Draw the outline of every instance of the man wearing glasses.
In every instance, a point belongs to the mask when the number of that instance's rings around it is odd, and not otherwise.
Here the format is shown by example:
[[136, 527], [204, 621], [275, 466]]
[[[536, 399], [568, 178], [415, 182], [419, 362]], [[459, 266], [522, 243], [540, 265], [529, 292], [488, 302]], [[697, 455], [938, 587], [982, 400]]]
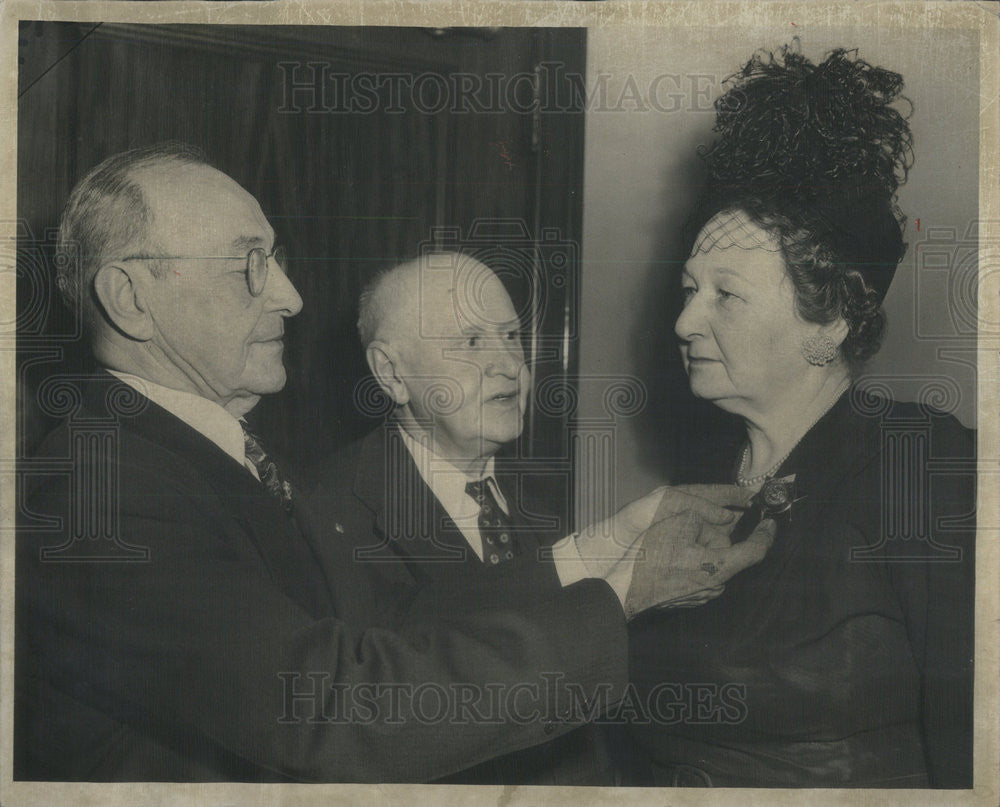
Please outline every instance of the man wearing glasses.
[[[328, 534], [323, 554], [301, 528], [296, 494], [241, 419], [261, 397], [284, 387], [283, 322], [302, 308], [302, 300], [283, 271], [273, 232], [254, 197], [186, 146], [157, 146], [111, 156], [76, 186], [62, 215], [57, 283], [63, 296], [79, 310], [101, 372], [82, 386], [76, 411], [48, 437], [38, 455], [76, 457], [72, 473], [39, 475], [27, 492], [28, 512], [49, 520], [52, 531], [21, 530], [17, 543], [15, 778], [102, 781], [421, 781], [442, 777], [490, 758], [552, 739], [579, 725], [587, 717], [572, 706], [566, 685], [615, 701], [626, 686], [625, 622], [620, 597], [597, 575], [541, 594], [516, 578], [431, 596], [415, 587], [394, 622], [356, 632], [338, 618], [332, 586], [365, 588], [332, 560]], [[461, 690], [467, 708], [479, 688], [518, 689], [518, 720], [472, 719], [482, 704], [441, 721], [420, 720], [406, 694], [431, 683], [447, 694]], [[733, 548], [729, 566], [708, 588], [757, 559], [746, 543]], [[346, 713], [342, 703], [363, 688], [374, 708]], [[104, 438], [79, 445], [80, 424], [103, 428]], [[101, 555], [110, 537], [125, 557]], [[77, 249], [79, 262], [64, 259]]]

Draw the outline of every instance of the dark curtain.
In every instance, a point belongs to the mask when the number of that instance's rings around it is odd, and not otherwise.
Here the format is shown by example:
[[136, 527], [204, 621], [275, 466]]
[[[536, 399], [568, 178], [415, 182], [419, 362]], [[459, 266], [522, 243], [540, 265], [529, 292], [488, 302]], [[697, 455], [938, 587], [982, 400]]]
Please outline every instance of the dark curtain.
[[[586, 32], [572, 29], [424, 29], [23, 23], [20, 30], [18, 331], [21, 452], [30, 450], [51, 421], [35, 406], [34, 391], [45, 377], [85, 367], [85, 354], [71, 318], [56, 301], [51, 282], [51, 253], [60, 210], [74, 184], [91, 167], [111, 153], [164, 140], [182, 140], [202, 147], [216, 165], [246, 187], [258, 199], [291, 256], [290, 273], [306, 304], [301, 314], [289, 321], [286, 353], [289, 381], [283, 392], [261, 402], [251, 417], [277, 454], [305, 467], [369, 429], [383, 411], [363, 383], [367, 371], [354, 328], [358, 292], [374, 267], [414, 255], [445, 227], [457, 248], [490, 253], [523, 311], [537, 290], [516, 265], [527, 249], [533, 252], [545, 303], [538, 315], [536, 381], [554, 374], [569, 378], [575, 368], [575, 338], [570, 340], [577, 309], [583, 123], [582, 104], [567, 94], [557, 110], [532, 111], [532, 98], [548, 75], [535, 69], [542, 63], [582, 76]], [[373, 110], [347, 111], [337, 81], [364, 73], [397, 75], [404, 88], [426, 74], [471, 82], [499, 74], [510, 95], [496, 113], [436, 104], [435, 80], [425, 79], [423, 96], [388, 85], [378, 90]], [[527, 452], [567, 461], [565, 437], [569, 411], [532, 412]], [[544, 231], [549, 249], [539, 260], [537, 246]]]

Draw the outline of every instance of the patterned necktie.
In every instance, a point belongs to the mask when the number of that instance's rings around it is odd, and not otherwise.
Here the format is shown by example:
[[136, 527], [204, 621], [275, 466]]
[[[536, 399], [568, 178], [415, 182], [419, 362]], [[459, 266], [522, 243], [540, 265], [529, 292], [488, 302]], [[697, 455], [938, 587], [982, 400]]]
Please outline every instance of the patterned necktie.
[[498, 504], [488, 483], [487, 479], [466, 484], [466, 493], [474, 499], [480, 507], [478, 525], [483, 543], [484, 562], [494, 565], [513, 560], [520, 551], [512, 529], [512, 523], [510, 519]]
[[245, 454], [256, 469], [262, 483], [269, 493], [277, 498], [286, 510], [290, 512], [292, 501], [292, 488], [289, 482], [283, 479], [275, 462], [271, 460], [261, 445], [260, 441], [249, 429], [245, 423], [241, 421], [244, 436]]

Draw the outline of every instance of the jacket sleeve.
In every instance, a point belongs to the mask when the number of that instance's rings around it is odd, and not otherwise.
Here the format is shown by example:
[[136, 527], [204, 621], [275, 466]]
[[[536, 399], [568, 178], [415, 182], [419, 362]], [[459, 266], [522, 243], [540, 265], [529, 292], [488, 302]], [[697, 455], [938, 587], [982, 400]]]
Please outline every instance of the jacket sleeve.
[[[573, 699], [586, 707], [595, 698], [617, 701], [626, 683], [627, 650], [623, 615], [614, 594], [604, 582], [589, 580], [564, 589], [534, 590], [515, 579], [502, 579], [486, 590], [458, 589], [447, 594], [415, 590], [392, 626], [355, 631], [336, 617], [314, 619], [276, 584], [244, 523], [225, 515], [196, 484], [146, 465], [121, 466], [120, 532], [125, 541], [149, 548], [149, 560], [139, 563], [40, 563], [39, 546], [64, 540], [64, 536], [27, 533], [19, 537], [19, 629], [30, 631], [39, 672], [47, 683], [132, 726], [155, 735], [206, 740], [262, 768], [302, 781], [423, 781], [442, 777], [490, 758], [540, 743], [580, 725]], [[52, 481], [32, 499], [32, 512], [59, 515], [67, 525], [65, 488]]]

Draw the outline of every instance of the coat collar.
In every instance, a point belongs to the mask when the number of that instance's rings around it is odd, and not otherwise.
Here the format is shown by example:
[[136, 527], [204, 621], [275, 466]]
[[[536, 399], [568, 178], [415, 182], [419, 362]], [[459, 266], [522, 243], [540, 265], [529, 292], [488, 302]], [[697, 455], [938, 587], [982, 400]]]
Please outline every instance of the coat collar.
[[329, 613], [329, 593], [313, 572], [315, 560], [295, 521], [244, 465], [237, 462], [214, 442], [113, 375], [102, 370], [83, 382], [79, 408], [69, 416], [68, 428], [114, 428], [122, 437], [119, 460], [124, 463], [162, 463], [165, 473], [189, 483], [192, 495], [214, 497], [214, 504], [228, 517], [241, 524], [248, 539], [254, 543], [263, 561], [277, 578], [285, 582], [291, 595], [313, 614]]
[[81, 383], [80, 405], [69, 417], [69, 425], [79, 427], [123, 427], [139, 438], [158, 447], [197, 469], [200, 483], [220, 493], [231, 494], [234, 488], [246, 491], [260, 492], [260, 485], [250, 470], [238, 462], [210, 439], [124, 382], [105, 370], [101, 369]]
[[[425, 482], [404, 442], [399, 425], [390, 419], [368, 434], [361, 442], [352, 490], [355, 497], [372, 513], [376, 532], [384, 542], [379, 551], [388, 550], [418, 562], [434, 564], [438, 562], [453, 568], [455, 563], [477, 567], [483, 565], [460, 530]], [[517, 510], [516, 493], [498, 461], [495, 467], [495, 476], [511, 510], [511, 517], [515, 525], [522, 526]], [[524, 550], [535, 551], [538, 542], [528, 534], [518, 534]]]
[[352, 493], [373, 513], [376, 533], [385, 542], [383, 548], [419, 561], [455, 563], [479, 561], [461, 533], [424, 482], [404, 442], [398, 425], [389, 420], [367, 435], [362, 441]]
[[821, 495], [825, 491], [832, 489], [845, 477], [871, 461], [877, 451], [878, 424], [873, 417], [860, 409], [861, 394], [855, 386], [845, 391], [829, 411], [806, 433], [778, 471], [776, 476], [796, 475], [796, 486], [801, 495]]

